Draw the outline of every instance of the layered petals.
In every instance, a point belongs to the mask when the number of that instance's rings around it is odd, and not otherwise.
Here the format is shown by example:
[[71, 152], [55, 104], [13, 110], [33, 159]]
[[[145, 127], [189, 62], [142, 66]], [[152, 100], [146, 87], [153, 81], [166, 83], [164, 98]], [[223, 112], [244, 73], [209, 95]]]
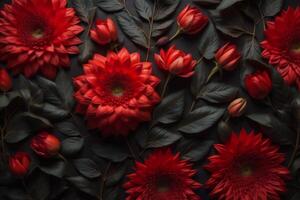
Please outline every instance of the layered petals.
[[283, 154], [279, 153], [279, 147], [272, 145], [270, 139], [264, 139], [261, 133], [250, 132], [249, 134], [243, 129], [239, 135], [233, 133], [226, 144], [215, 144], [215, 148], [218, 153], [209, 157], [210, 163], [204, 167], [212, 174], [206, 184], [211, 190], [211, 197], [222, 200], [270, 200], [280, 200], [280, 194], [286, 191], [285, 180], [289, 179], [289, 170], [282, 165], [285, 159]]
[[235, 69], [237, 65], [240, 60], [241, 56], [238, 50], [236, 45], [228, 43], [227, 43], [217, 51], [215, 55], [215, 58], [217, 62], [221, 68], [227, 71], [231, 71]]
[[153, 153], [146, 159], [144, 163], [137, 162], [135, 172], [128, 175], [128, 181], [124, 184], [124, 188], [125, 188], [128, 195], [126, 200], [200, 200], [200, 198], [194, 191], [202, 186], [192, 178], [196, 174], [196, 170], [193, 170], [191, 165], [188, 161], [180, 159], [179, 153], [174, 155], [169, 149], [157, 150]]
[[118, 38], [116, 25], [115, 25], [114, 21], [110, 18], [105, 19], [107, 20], [101, 20], [101, 19], [96, 21], [96, 25], [94, 29], [91, 29], [90, 34], [92, 39], [96, 42], [101, 45], [105, 45], [110, 43], [113, 42], [117, 41]]
[[72, 8], [66, 8], [67, 1], [63, 0], [59, 1], [55, 0], [15, 0], [10, 4], [6, 4], [0, 12], [0, 60], [6, 61], [9, 67], [15, 74], [22, 73], [27, 77], [32, 77], [39, 71], [46, 77], [51, 79], [55, 78], [58, 68], [62, 67], [67, 68], [70, 64], [69, 54], [76, 54], [80, 52], [77, 46], [81, 42], [77, 35], [84, 30], [79, 24], [80, 22], [79, 18], [75, 15], [75, 10]]
[[85, 115], [90, 129], [100, 129], [104, 136], [125, 136], [131, 131], [135, 130], [140, 122], [149, 121], [151, 118], [151, 113], [153, 106], [159, 102], [160, 98], [155, 89], [159, 82], [158, 78], [152, 75], [152, 65], [148, 62], [141, 62], [139, 53], [134, 53], [130, 54], [127, 49], [124, 48], [117, 53], [113, 52], [109, 52], [106, 57], [98, 54], [95, 54], [93, 59], [84, 65], [84, 74], [75, 78], [74, 82], [76, 89], [75, 97], [77, 101], [77, 111]]
[[281, 75], [287, 84], [297, 86], [300, 91], [300, 88], [300, 49], [300, 8], [293, 8], [289, 7], [285, 12], [284, 10], [280, 16], [276, 17], [274, 22], [268, 22], [266, 31], [265, 32], [266, 39], [261, 43], [263, 49], [262, 56], [267, 59], [268, 59], [270, 64], [272, 64]]

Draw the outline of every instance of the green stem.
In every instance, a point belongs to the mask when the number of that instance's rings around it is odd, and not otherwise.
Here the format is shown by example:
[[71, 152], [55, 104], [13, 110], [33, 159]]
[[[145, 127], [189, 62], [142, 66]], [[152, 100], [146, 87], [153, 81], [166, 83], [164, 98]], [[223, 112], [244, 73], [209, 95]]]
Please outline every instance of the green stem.
[[103, 198], [104, 188], [107, 180], [107, 176], [112, 163], [109, 161], [109, 163], [108, 163], [104, 172], [101, 179], [100, 192], [99, 200], [103, 200]]
[[297, 156], [298, 148], [299, 150], [300, 140], [300, 129], [299, 127], [297, 131], [296, 142], [295, 147], [290, 160], [288, 164], [288, 168], [291, 168]]
[[170, 42], [180, 35], [182, 32], [183, 31], [179, 28], [177, 28], [177, 30], [173, 36], [169, 39], [169, 43]]
[[213, 76], [218, 72], [220, 71], [220, 68], [216, 62], [214, 67], [210, 72], [207, 78], [206, 83], [208, 83]]
[[170, 81], [172, 76], [171, 73], [168, 73], [168, 75], [164, 83], [161, 94], [161, 99], [163, 99], [165, 95], [169, 81]]
[[197, 101], [198, 100], [194, 99], [191, 105], [189, 112], [192, 112], [193, 111], [195, 106], [197, 102]]
[[149, 57], [151, 49], [151, 41], [153, 28], [154, 18], [156, 11], [157, 0], [154, 0], [154, 2], [152, 14], [151, 19], [149, 21], [149, 26], [148, 41], [147, 47], [146, 60], [147, 62], [149, 59]]

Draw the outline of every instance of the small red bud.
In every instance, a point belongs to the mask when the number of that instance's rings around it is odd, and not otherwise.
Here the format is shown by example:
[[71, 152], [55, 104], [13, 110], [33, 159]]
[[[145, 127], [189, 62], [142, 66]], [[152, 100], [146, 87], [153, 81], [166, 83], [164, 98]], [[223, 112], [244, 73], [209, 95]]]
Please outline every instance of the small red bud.
[[17, 176], [24, 176], [28, 171], [30, 166], [31, 160], [29, 154], [25, 152], [18, 152], [14, 155], [9, 157], [9, 168], [12, 174], [16, 175]]
[[6, 70], [7, 69], [1, 68], [0, 71], [0, 91], [5, 92], [9, 91], [12, 87], [12, 80], [10, 76]]
[[33, 151], [37, 154], [42, 157], [47, 158], [57, 155], [60, 149], [61, 145], [61, 143], [59, 139], [54, 135], [50, 134], [46, 132], [42, 132], [35, 136], [31, 141], [31, 147]]
[[244, 114], [244, 113], [246, 109], [247, 104], [247, 100], [243, 98], [239, 98], [237, 99], [236, 99], [230, 103], [227, 109], [230, 116], [233, 117], [238, 117]]

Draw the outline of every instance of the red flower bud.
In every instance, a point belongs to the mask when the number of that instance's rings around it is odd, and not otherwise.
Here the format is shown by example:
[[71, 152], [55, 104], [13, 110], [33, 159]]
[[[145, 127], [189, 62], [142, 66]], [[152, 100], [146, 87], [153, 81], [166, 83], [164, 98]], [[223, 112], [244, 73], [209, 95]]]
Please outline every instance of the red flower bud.
[[165, 45], [169, 42], [169, 38], [166, 36], [164, 36], [159, 39], [158, 40], [156, 43], [156, 46], [160, 47]]
[[107, 18], [106, 20], [100, 20], [100, 19], [96, 21], [96, 27], [90, 31], [90, 35], [92, 39], [93, 40], [101, 45], [105, 45], [110, 43], [113, 42], [117, 41], [118, 36], [117, 34], [117, 30], [116, 26], [114, 22], [111, 18]]
[[1, 68], [0, 71], [0, 91], [5, 92], [9, 91], [12, 87], [12, 80], [8, 73], [5, 69]]
[[55, 155], [59, 152], [61, 144], [60, 140], [55, 136], [46, 132], [42, 132], [35, 136], [31, 141], [31, 145], [30, 145], [33, 151], [37, 154], [42, 157], [47, 158], [51, 157]]
[[230, 103], [227, 109], [230, 116], [233, 117], [238, 117], [244, 114], [244, 113], [246, 109], [247, 104], [247, 100], [243, 98], [239, 98], [237, 99], [236, 99]]
[[29, 154], [25, 152], [18, 152], [14, 155], [9, 157], [9, 168], [12, 174], [16, 175], [17, 176], [24, 176], [28, 171], [30, 166], [31, 160]]
[[244, 80], [246, 89], [250, 96], [255, 99], [263, 99], [271, 92], [272, 88], [272, 81], [269, 72], [265, 70], [259, 70], [254, 73], [246, 75], [245, 79]]
[[198, 8], [188, 5], [179, 13], [179, 14], [177, 18], [177, 22], [182, 31], [186, 33], [186, 34], [190, 34], [190, 35], [198, 33], [205, 27], [208, 22], [208, 17], [201, 12]]
[[155, 61], [159, 68], [163, 70], [168, 71], [173, 74], [177, 75], [184, 78], [192, 76], [194, 72], [194, 69], [197, 63], [195, 59], [194, 61], [191, 54], [187, 54], [184, 52], [180, 50], [176, 49], [174, 45], [171, 47], [166, 51], [162, 50], [161, 48], [160, 53], [161, 54], [155, 54]]
[[224, 46], [219, 49], [215, 55], [215, 58], [217, 62], [224, 70], [229, 71], [234, 70], [236, 67], [241, 57], [241, 56], [238, 50], [237, 49], [236, 45], [230, 44], [231, 43], [226, 43]]

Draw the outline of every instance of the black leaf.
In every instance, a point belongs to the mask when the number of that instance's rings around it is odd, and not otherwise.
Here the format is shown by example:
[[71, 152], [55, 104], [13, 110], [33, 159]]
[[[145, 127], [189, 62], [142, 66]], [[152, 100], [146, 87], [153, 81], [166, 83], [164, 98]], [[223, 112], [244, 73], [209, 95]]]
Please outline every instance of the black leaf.
[[209, 128], [217, 122], [224, 113], [225, 109], [221, 107], [203, 106], [195, 110], [190, 113], [180, 122], [178, 126], [178, 130], [183, 132], [186, 133], [193, 134], [200, 133], [205, 130]]
[[160, 122], [165, 124], [169, 124], [178, 121], [182, 115], [182, 114], [184, 110], [184, 91], [178, 91], [180, 92], [173, 93], [170, 95], [164, 98], [160, 104], [156, 107], [153, 113], [153, 124]]
[[224, 10], [230, 8], [234, 5], [240, 2], [246, 1], [244, 0], [222, 0], [217, 9], [220, 10]]
[[144, 32], [136, 23], [134, 19], [130, 17], [127, 13], [124, 12], [120, 14], [117, 17], [118, 22], [123, 31], [134, 43], [143, 47], [147, 48], [147, 40], [146, 36]]
[[223, 0], [194, 0], [192, 1], [200, 5], [205, 6], [213, 6], [218, 4]]
[[96, 5], [103, 10], [107, 12], [116, 12], [121, 10], [125, 7], [124, 6], [119, 0], [96, 0]]
[[62, 146], [61, 150], [62, 154], [67, 155], [72, 155], [76, 154], [82, 149], [84, 144], [84, 140], [80, 137], [70, 137], [62, 141]]
[[178, 6], [180, 2], [180, 0], [166, 0], [164, 1], [159, 1], [159, 5], [158, 5], [155, 13], [154, 20], [159, 21], [157, 20], [162, 20], [166, 18], [176, 11], [176, 9]]
[[64, 70], [60, 70], [57, 76], [56, 80], [56, 84], [58, 88], [58, 91], [60, 95], [63, 99], [64, 100], [64, 104], [70, 109], [72, 109], [75, 103], [73, 96], [74, 89], [71, 75]]
[[283, 5], [283, 0], [273, 0], [269, 1], [261, 0], [260, 3], [260, 7], [262, 12], [264, 16], [268, 16], [269, 17], [274, 16], [278, 13], [279, 13]]
[[66, 165], [65, 166], [65, 162], [62, 160], [58, 160], [59, 159], [55, 160], [51, 160], [51, 162], [47, 162], [44, 164], [39, 166], [40, 170], [46, 173], [47, 174], [58, 177], [58, 178], [62, 178], [64, 174]]
[[242, 52], [245, 58], [261, 60], [261, 53], [260, 46], [257, 40], [254, 36], [246, 36], [244, 40], [243, 48]]
[[235, 87], [220, 83], [211, 83], [202, 89], [202, 90], [200, 94], [200, 98], [212, 103], [224, 103], [232, 101], [237, 95], [239, 90]]
[[153, 25], [152, 37], [159, 37], [163, 35], [163, 34], [167, 32], [174, 23], [173, 19], [168, 20], [163, 22], [157, 23], [156, 21]]
[[81, 191], [85, 193], [98, 198], [99, 194], [98, 195], [99, 188], [97, 184], [93, 183], [87, 179], [81, 176], [78, 176], [74, 177], [68, 177], [67, 180], [73, 185]]
[[147, 136], [146, 143], [146, 148], [155, 148], [167, 146], [179, 140], [182, 136], [177, 133], [174, 133], [163, 128], [159, 127], [154, 127]]
[[85, 158], [81, 158], [83, 159], [77, 159], [73, 161], [74, 165], [79, 172], [84, 176], [88, 178], [96, 178], [100, 176], [101, 174], [101, 173], [98, 166], [97, 165], [93, 160]]
[[125, 160], [129, 155], [127, 151], [126, 145], [111, 143], [104, 141], [100, 143], [98, 143], [92, 146], [92, 149], [95, 154], [100, 157], [108, 159], [114, 162], [121, 162]]
[[70, 122], [72, 121], [70, 120], [66, 121], [60, 122], [56, 124], [55, 125], [55, 126], [60, 133], [62, 133], [67, 136], [80, 136], [80, 133], [78, 129], [74, 124], [74, 123]]
[[93, 7], [93, 0], [72, 0], [71, 2], [71, 6], [75, 9], [77, 14], [83, 22], [87, 23], [88, 25], [89, 21], [89, 16], [88, 18], [90, 8]]
[[200, 91], [201, 93], [202, 88], [206, 83], [209, 72], [212, 66], [211, 65], [211, 64], [203, 60], [202, 60], [195, 69], [195, 72], [192, 78], [191, 87], [191, 91], [194, 97], [195, 97], [198, 99], [201, 95]]
[[215, 53], [219, 47], [220, 43], [220, 40], [216, 30], [215, 26], [211, 20], [210, 22], [205, 29], [200, 41], [198, 45], [198, 48], [202, 56], [206, 58], [207, 59], [211, 59], [214, 57]]
[[46, 175], [41, 173], [41, 172], [38, 171], [34, 173], [27, 179], [28, 181], [24, 183], [27, 185], [28, 192], [33, 199], [45, 200], [49, 198], [48, 197], [51, 191], [51, 188], [49, 180]]
[[148, 1], [149, 0], [135, 0], [135, 7], [138, 14], [144, 19], [149, 20], [152, 15], [152, 7]]

